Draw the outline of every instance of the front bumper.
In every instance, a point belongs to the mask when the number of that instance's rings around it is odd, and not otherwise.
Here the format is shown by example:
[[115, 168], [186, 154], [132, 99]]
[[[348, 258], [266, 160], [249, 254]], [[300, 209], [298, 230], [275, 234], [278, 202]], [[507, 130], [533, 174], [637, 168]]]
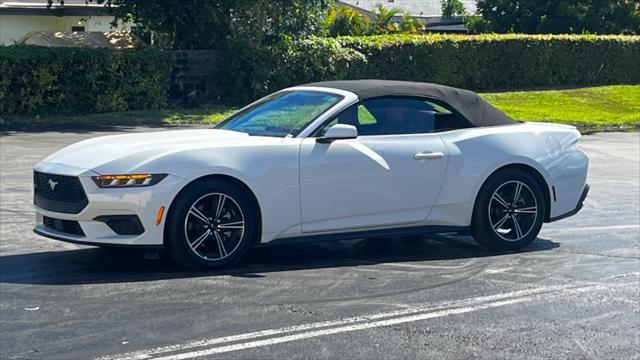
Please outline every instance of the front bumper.
[[101, 246], [116, 247], [124, 247], [147, 248], [162, 248], [163, 244], [155, 245], [123, 244], [119, 242], [106, 242], [88, 241], [86, 237], [80, 236], [75, 236], [65, 233], [61, 233], [46, 227], [41, 224], [39, 224], [34, 227], [33, 232], [39, 235], [47, 238], [66, 242], [81, 245]]
[[[36, 213], [36, 225], [33, 232], [48, 238], [75, 243], [91, 245], [131, 246], [155, 247], [163, 245], [164, 222], [172, 201], [184, 184], [184, 180], [178, 177], [170, 175], [157, 184], [147, 187], [107, 189], [99, 188], [91, 179], [91, 174], [80, 174], [78, 177], [86, 194], [88, 203], [79, 213], [75, 214], [49, 211], [34, 205]], [[142, 228], [142, 233], [130, 235], [121, 235], [105, 221], [105, 217], [110, 218], [137, 217]], [[75, 222], [82, 230], [75, 233], [60, 231], [64, 227], [51, 227], [52, 219], [59, 222]], [[158, 225], [157, 221], [158, 211], [162, 206], [166, 207]]]
[[587, 196], [590, 189], [590, 188], [589, 184], [585, 184], [585, 186], [583, 190], [579, 200], [575, 208], [572, 210], [568, 212], [552, 218], [550, 218], [548, 222], [553, 222], [567, 218], [576, 214], [582, 209], [583, 205], [584, 202]]

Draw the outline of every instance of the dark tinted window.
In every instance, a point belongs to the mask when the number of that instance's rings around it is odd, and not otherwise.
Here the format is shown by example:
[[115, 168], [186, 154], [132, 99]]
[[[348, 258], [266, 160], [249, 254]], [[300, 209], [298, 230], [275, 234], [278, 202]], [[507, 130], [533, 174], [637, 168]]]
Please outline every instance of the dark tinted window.
[[322, 129], [318, 134], [322, 134], [325, 129], [336, 123], [348, 124], [356, 126], [360, 135], [380, 135], [428, 133], [470, 127], [468, 121], [452, 110], [445, 104], [438, 101], [413, 98], [395, 97], [386, 97], [367, 100], [352, 106], [342, 112]]

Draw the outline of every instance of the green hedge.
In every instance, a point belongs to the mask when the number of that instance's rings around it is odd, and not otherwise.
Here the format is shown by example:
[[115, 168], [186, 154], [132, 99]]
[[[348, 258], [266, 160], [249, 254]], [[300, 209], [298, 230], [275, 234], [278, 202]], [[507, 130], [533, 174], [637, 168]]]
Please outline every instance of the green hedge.
[[[640, 36], [552, 35], [390, 35], [363, 37], [288, 39], [268, 48], [255, 49], [239, 44], [227, 50], [227, 59], [221, 67], [218, 85], [226, 96], [222, 99], [229, 103], [242, 103], [285, 87], [319, 80], [376, 78], [432, 82], [475, 90], [529, 89], [533, 87], [640, 83]], [[171, 69], [170, 54], [152, 49], [118, 50], [67, 48], [47, 48], [31, 46], [0, 47], [0, 114], [87, 113], [157, 108], [166, 104], [166, 91]]]
[[316, 38], [301, 40], [292, 40], [271, 49], [269, 71], [253, 82], [261, 86], [245, 91], [257, 91], [256, 96], [287, 86], [321, 80], [373, 78], [432, 82], [476, 90], [529, 89], [533, 87], [579, 85], [614, 84], [640, 84], [640, 36], [552, 35], [492, 35], [390, 35], [363, 37]]
[[166, 89], [171, 67], [169, 55], [154, 49], [119, 50], [72, 48], [49, 48], [23, 45], [17, 46], [0, 47], [0, 114], [44, 114], [51, 113], [72, 114], [154, 108], [164, 105], [166, 101]]

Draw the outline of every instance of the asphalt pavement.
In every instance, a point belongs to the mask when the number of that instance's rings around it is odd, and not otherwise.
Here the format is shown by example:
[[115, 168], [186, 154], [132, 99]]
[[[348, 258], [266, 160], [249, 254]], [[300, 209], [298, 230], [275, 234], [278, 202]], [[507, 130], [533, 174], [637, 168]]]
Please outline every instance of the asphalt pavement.
[[267, 359], [403, 359], [412, 358], [435, 359], [640, 359], [640, 133], [600, 133], [583, 137], [580, 145], [592, 159], [588, 180], [592, 188], [582, 211], [576, 216], [544, 226], [539, 238], [522, 252], [498, 253], [482, 249], [468, 236], [452, 234], [257, 247], [234, 269], [216, 272], [194, 272], [181, 269], [160, 253], [160, 259], [145, 258], [143, 251], [113, 250], [73, 245], [40, 237], [30, 232], [34, 224], [31, 166], [54, 151], [79, 140], [115, 132], [154, 130], [146, 128], [114, 128], [107, 131], [0, 132], [0, 359], [188, 359], [192, 358]]

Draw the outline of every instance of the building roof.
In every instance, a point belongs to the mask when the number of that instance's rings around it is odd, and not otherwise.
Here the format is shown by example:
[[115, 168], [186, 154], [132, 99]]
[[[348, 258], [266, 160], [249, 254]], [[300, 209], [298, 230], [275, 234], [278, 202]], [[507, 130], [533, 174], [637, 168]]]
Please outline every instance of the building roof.
[[29, 15], [53, 15], [57, 16], [72, 15], [95, 15], [110, 14], [110, 9], [104, 5], [92, 2], [88, 2], [84, 0], [65, 0], [61, 3], [55, 0], [49, 7], [47, 0], [0, 0], [0, 14]]
[[[441, 2], [440, 0], [339, 0], [339, 2], [368, 12], [373, 12], [377, 7], [381, 5], [386, 8], [397, 8], [410, 14], [411, 16], [420, 18], [439, 17], [442, 15]], [[475, 0], [461, 0], [468, 13], [474, 13], [476, 9]]]
[[485, 101], [477, 94], [471, 91], [436, 84], [417, 82], [386, 80], [340, 80], [311, 83], [303, 86], [325, 87], [349, 91], [355, 93], [361, 101], [384, 96], [407, 96], [432, 98], [447, 103], [463, 116], [475, 127], [513, 124], [518, 122]]
[[18, 44], [35, 45], [49, 47], [73, 47], [123, 49], [135, 47], [137, 40], [130, 32], [124, 31], [98, 32], [60, 32], [38, 31], [34, 31], [28, 33], [18, 41]]

